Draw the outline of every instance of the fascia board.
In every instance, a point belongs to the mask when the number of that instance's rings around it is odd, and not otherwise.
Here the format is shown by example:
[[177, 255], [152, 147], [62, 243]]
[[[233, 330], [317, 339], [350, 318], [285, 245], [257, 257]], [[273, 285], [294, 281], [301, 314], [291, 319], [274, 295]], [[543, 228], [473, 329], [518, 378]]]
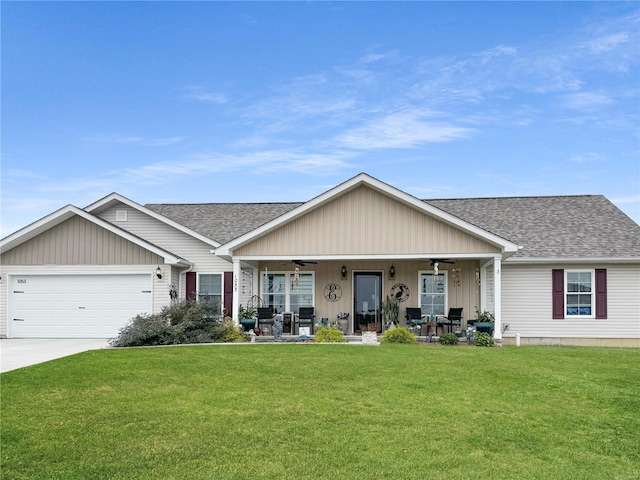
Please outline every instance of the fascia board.
[[117, 193], [113, 193], [86, 207], [84, 210], [91, 213], [96, 211], [100, 211], [103, 207], [107, 207], [111, 203], [115, 201], [122, 203], [145, 214], [182, 232], [214, 247], [220, 246], [220, 243], [215, 241], [176, 222], [133, 201]]
[[76, 215], [81, 217], [90, 222], [94, 223], [102, 228], [162, 257], [165, 263], [174, 265], [187, 263], [191, 263], [166, 251], [130, 233], [79, 208], [72, 205], [68, 205], [35, 222], [13, 234], [7, 237], [0, 242], [0, 251], [4, 252], [14, 248]]
[[[483, 259], [490, 261], [501, 255], [493, 253], [467, 254], [451, 255], [451, 254], [426, 252], [418, 254], [357, 254], [335, 255], [297, 255], [293, 257], [297, 260], [304, 261], [343, 261], [374, 260], [396, 261], [407, 260], [416, 260], [429, 261], [430, 258], [445, 258], [453, 260], [472, 260]], [[233, 258], [240, 261], [285, 261], [290, 262], [293, 256], [289, 255], [276, 255], [270, 256], [249, 255], [245, 256], [237, 256]]]
[[640, 257], [577, 257], [571, 258], [555, 257], [546, 257], [542, 258], [529, 257], [525, 258], [521, 257], [512, 257], [505, 261], [505, 263], [514, 264], [577, 264], [581, 263], [618, 264], [640, 264]]
[[360, 173], [356, 176], [312, 199], [302, 205], [254, 230], [231, 241], [216, 250], [216, 255], [227, 256], [231, 255], [232, 250], [298, 217], [338, 196], [343, 194], [362, 185], [366, 185], [379, 191], [419, 210], [429, 214], [453, 226], [485, 240], [490, 243], [500, 247], [504, 253], [517, 252], [520, 247], [501, 237], [497, 236], [433, 206], [411, 195], [376, 179], [364, 173]]
[[75, 215], [74, 209], [78, 209], [72, 205], [67, 205], [38, 220], [7, 236], [0, 241], [0, 251], [3, 252], [10, 250], [51, 228], [65, 221]]

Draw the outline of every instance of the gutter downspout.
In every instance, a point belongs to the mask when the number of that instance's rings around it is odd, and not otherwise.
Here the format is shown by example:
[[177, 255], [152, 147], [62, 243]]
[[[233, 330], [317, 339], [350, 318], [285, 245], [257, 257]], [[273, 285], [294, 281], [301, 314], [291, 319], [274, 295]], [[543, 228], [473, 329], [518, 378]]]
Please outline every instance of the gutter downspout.
[[[186, 298], [186, 295], [184, 295], [184, 290], [186, 290], [186, 274], [192, 271], [194, 266], [192, 263], [187, 269], [179, 273], [179, 289], [178, 298], [182, 299]], [[185, 285], [184, 289], [183, 290], [183, 285]]]

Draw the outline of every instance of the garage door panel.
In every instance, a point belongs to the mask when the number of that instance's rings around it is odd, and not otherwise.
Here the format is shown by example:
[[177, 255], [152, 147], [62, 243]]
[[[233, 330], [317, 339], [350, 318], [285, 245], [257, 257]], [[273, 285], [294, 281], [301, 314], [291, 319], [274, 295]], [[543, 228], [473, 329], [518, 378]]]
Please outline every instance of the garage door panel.
[[11, 311], [11, 335], [15, 337], [107, 338], [116, 336], [118, 332], [131, 318], [140, 313], [150, 312], [152, 307], [151, 282], [151, 275], [33, 275], [12, 278]]

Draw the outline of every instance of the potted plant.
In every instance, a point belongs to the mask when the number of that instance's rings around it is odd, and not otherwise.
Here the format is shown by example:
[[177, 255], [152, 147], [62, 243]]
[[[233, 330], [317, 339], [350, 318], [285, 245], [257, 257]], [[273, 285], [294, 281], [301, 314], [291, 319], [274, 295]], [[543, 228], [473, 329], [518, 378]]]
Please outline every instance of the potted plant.
[[399, 304], [398, 300], [394, 297], [387, 295], [385, 299], [382, 303], [381, 308], [382, 317], [385, 324], [395, 326], [398, 324], [399, 308]]
[[492, 336], [493, 335], [495, 318], [493, 313], [485, 310], [481, 312], [478, 310], [476, 310], [477, 319], [474, 325], [477, 332], [485, 332]]
[[242, 304], [239, 308], [239, 317], [240, 323], [246, 332], [255, 327], [255, 321], [256, 309], [252, 307], [243, 308]]
[[362, 343], [365, 344], [373, 344], [373, 345], [377, 344], [377, 334], [380, 327], [380, 323], [369, 323], [367, 324], [361, 324], [362, 338]]

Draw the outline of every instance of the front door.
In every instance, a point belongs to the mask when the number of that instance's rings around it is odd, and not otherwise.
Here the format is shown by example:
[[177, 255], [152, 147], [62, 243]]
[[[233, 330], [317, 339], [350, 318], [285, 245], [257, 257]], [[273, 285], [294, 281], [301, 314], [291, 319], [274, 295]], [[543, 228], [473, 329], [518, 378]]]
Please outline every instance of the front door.
[[381, 331], [381, 306], [382, 284], [382, 273], [378, 272], [354, 272], [354, 332], [361, 331], [364, 326], [368, 324], [376, 324]]

